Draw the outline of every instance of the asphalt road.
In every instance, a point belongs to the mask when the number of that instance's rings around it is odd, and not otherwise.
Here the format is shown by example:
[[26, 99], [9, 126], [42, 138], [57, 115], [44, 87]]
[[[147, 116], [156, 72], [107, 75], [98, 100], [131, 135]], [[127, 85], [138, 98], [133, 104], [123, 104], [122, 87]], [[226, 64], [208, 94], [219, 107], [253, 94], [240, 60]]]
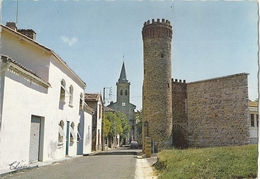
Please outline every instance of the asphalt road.
[[54, 163], [54, 164], [28, 170], [24, 170], [24, 172], [17, 172], [7, 175], [1, 177], [4, 179], [62, 179], [109, 179], [134, 179], [135, 177], [136, 160], [139, 160], [135, 158], [137, 151], [139, 150], [131, 150], [119, 149], [121, 150], [116, 150], [105, 152], [100, 153], [100, 155], [86, 156], [76, 158], [64, 161]]

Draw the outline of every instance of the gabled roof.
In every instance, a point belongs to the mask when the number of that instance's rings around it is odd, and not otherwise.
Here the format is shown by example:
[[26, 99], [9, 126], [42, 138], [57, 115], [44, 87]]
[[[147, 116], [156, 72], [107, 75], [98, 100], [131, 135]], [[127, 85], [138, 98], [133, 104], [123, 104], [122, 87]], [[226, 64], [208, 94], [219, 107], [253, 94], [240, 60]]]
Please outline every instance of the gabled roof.
[[43, 86], [47, 88], [47, 87], [51, 87], [52, 86], [48, 82], [44, 80], [35, 72], [25, 67], [19, 63], [13, 60], [7, 56], [3, 55], [1, 55], [1, 60], [3, 60], [3, 62], [8, 64], [9, 65], [8, 68], [9, 68], [13, 67], [12, 68], [21, 72], [25, 75], [30, 76], [30, 79], [34, 81], [34, 82]]
[[84, 108], [88, 113], [93, 114], [95, 110], [89, 106], [88, 105], [87, 103], [84, 103]]
[[100, 100], [102, 101], [101, 95], [98, 93], [85, 93], [85, 101], [89, 101], [88, 102], [92, 101], [96, 101], [96, 102]]
[[1, 24], [1, 27], [2, 29], [7, 31], [13, 34], [29, 43], [37, 47], [37, 48], [41, 48], [44, 52], [47, 52], [51, 54], [67, 68], [79, 81], [85, 85], [87, 84], [71, 69], [63, 59], [59, 56], [52, 50], [30, 38], [25, 35], [22, 34], [14, 30], [13, 29]]
[[121, 70], [120, 76], [118, 80], [119, 83], [127, 83], [128, 81], [126, 75], [125, 67], [124, 62], [123, 62]]

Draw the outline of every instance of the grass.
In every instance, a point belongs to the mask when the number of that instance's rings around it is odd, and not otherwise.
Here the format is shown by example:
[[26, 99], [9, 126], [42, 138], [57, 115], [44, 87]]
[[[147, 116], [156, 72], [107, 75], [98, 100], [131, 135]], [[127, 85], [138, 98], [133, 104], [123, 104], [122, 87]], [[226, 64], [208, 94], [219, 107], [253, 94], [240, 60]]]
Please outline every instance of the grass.
[[158, 160], [154, 166], [158, 175], [158, 179], [170, 179], [174, 178], [178, 179], [205, 178], [213, 179], [214, 178], [218, 179], [225, 178], [223, 179], [234, 178], [256, 178], [258, 169], [257, 164], [258, 151], [257, 150], [257, 145], [247, 145], [243, 146], [233, 146], [227, 147], [207, 148], [193, 149], [179, 150], [175, 149], [169, 150], [165, 150], [158, 153]]

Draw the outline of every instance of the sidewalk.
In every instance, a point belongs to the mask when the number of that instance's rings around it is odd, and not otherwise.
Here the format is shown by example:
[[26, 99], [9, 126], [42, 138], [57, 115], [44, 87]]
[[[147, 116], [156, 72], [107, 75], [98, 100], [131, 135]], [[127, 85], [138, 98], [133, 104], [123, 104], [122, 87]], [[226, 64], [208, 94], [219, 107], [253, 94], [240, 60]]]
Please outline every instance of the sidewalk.
[[137, 156], [136, 167], [135, 175], [135, 179], [157, 179], [158, 177], [156, 175], [154, 170], [153, 169], [152, 165], [157, 162], [157, 153], [153, 154], [152, 154], [151, 158], [144, 158], [141, 156]]

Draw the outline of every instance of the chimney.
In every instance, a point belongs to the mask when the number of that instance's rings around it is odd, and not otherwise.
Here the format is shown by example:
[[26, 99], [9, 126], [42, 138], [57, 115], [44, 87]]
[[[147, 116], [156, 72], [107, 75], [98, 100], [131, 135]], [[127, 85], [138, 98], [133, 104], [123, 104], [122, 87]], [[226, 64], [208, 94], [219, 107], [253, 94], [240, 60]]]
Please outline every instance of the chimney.
[[16, 23], [14, 22], [8, 22], [7, 21], [6, 26], [14, 30], [15, 32], [17, 30]]
[[36, 40], [36, 33], [31, 29], [18, 29], [17, 31], [22, 34], [32, 39], [32, 40]]

